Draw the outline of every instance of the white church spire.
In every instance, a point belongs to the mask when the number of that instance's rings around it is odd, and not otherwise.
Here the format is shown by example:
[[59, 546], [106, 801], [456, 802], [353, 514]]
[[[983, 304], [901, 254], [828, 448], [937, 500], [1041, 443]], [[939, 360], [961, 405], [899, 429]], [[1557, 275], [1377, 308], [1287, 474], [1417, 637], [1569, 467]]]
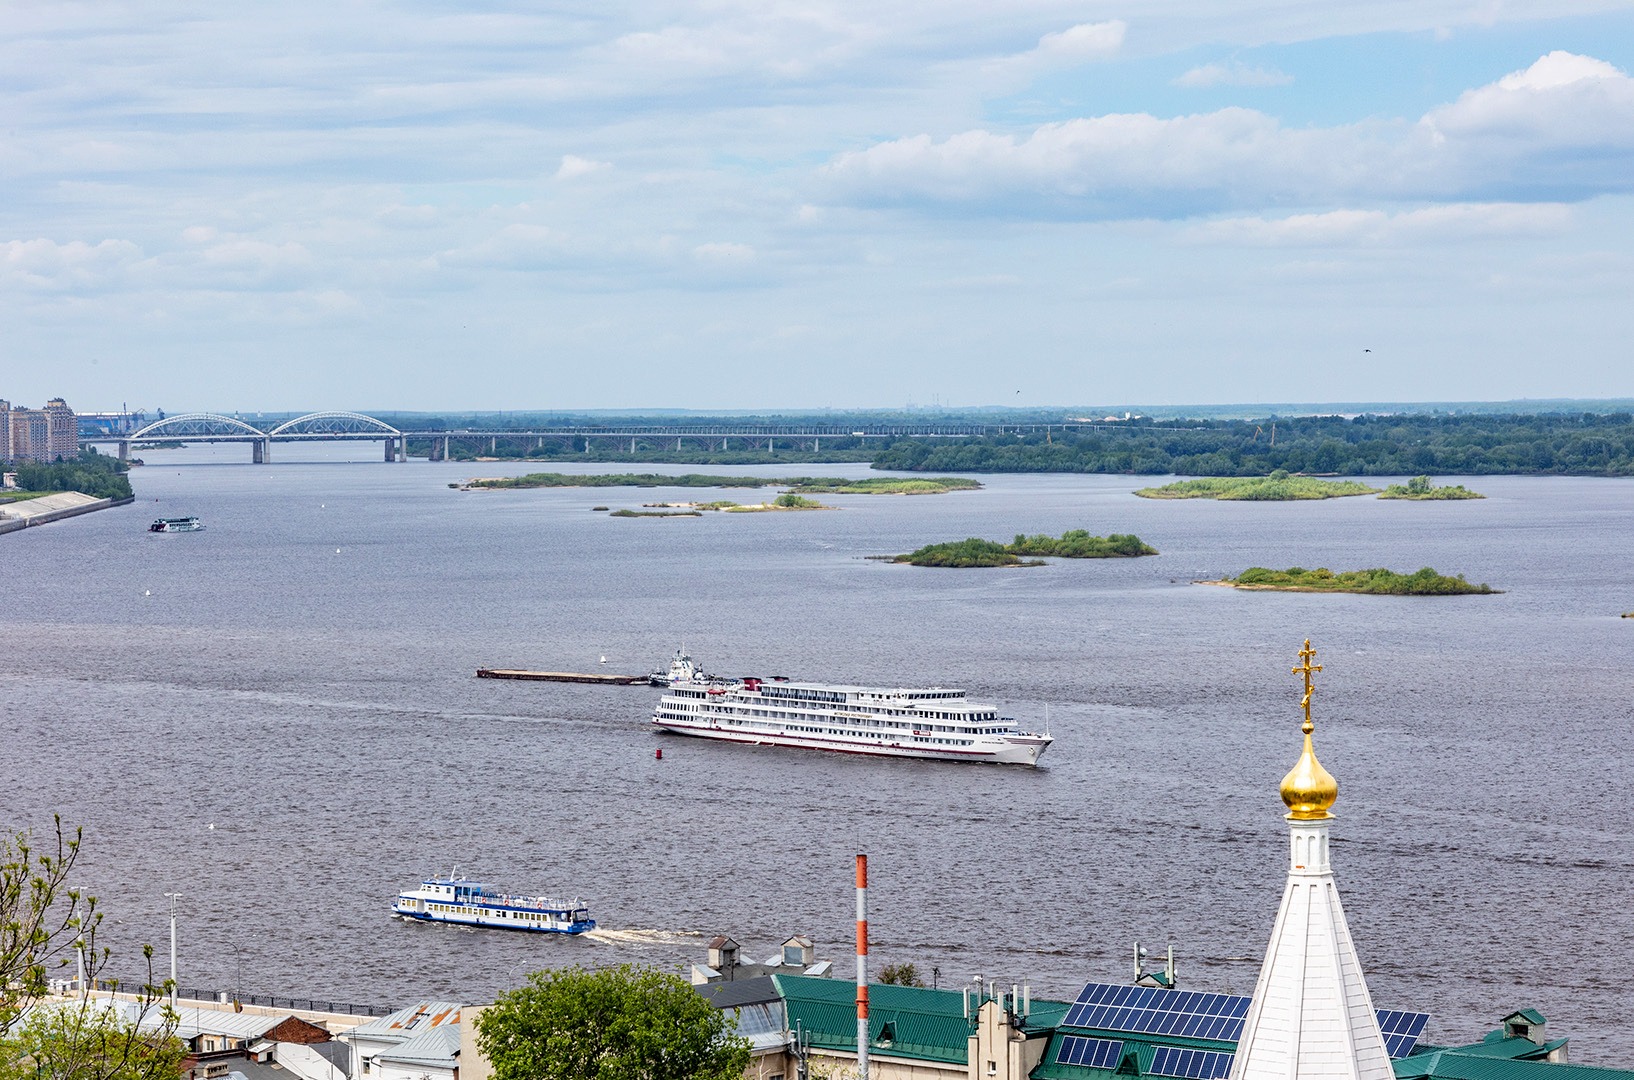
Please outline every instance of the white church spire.
[[1330, 809], [1338, 795], [1337, 781], [1317, 762], [1312, 743], [1311, 701], [1314, 691], [1312, 674], [1322, 670], [1307, 639], [1294, 672], [1304, 676], [1304, 749], [1299, 761], [1283, 780], [1280, 793], [1289, 810], [1291, 869], [1234, 1059], [1230, 1080], [1393, 1080], [1393, 1070], [1343, 912], [1329, 861]]

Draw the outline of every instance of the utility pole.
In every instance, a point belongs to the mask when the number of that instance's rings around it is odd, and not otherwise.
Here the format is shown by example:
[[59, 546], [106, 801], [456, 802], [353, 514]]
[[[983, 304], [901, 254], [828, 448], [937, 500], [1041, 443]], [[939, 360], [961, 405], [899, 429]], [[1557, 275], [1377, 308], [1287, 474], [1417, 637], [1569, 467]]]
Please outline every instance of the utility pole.
[[176, 1008], [177, 994], [177, 920], [176, 901], [180, 899], [182, 894], [176, 893], [166, 893], [165, 895], [171, 902], [170, 923], [170, 1004], [172, 1009]]

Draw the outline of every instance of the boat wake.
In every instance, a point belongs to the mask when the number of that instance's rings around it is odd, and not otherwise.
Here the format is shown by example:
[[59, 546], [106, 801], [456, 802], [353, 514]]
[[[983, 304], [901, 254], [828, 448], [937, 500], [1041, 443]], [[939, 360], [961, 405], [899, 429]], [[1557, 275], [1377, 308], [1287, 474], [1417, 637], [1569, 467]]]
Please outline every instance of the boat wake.
[[703, 936], [700, 932], [633, 928], [623, 929], [598, 928], [584, 933], [583, 938], [611, 945], [640, 946], [666, 946], [686, 943]]

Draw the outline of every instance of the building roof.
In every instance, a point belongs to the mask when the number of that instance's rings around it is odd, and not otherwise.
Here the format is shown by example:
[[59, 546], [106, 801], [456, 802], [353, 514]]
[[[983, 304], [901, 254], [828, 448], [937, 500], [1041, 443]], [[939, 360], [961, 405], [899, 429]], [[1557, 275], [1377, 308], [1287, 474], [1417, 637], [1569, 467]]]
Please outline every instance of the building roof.
[[[970, 1025], [966, 1018], [963, 992], [871, 983], [869, 990], [870, 1054], [876, 1056], [892, 1056], [960, 1064], [967, 1062]], [[785, 1001], [790, 1029], [797, 1023], [809, 1034], [814, 1047], [855, 1052], [857, 1037], [855, 984], [831, 979], [790, 975], [773, 975]]]
[[246, 1058], [231, 1059], [231, 1068], [228, 1076], [233, 1080], [240, 1077], [244, 1080], [289, 1080], [293, 1074], [287, 1070]]
[[754, 1004], [778, 1001], [782, 998], [771, 976], [760, 976], [743, 980], [715, 982], [695, 985], [695, 991], [706, 998], [718, 1009], [724, 1010]]
[[404, 1041], [431, 1027], [460, 1024], [460, 1007], [459, 1003], [428, 1000], [407, 1007], [383, 1017], [373, 1019], [344, 1033], [349, 1037], [388, 1041]]
[[460, 1046], [460, 1032], [456, 1026], [444, 1024], [427, 1029], [395, 1047], [376, 1056], [376, 1061], [396, 1064], [450, 1068], [455, 1066]]
[[1481, 1043], [1456, 1047], [1438, 1047], [1437, 1050], [1451, 1050], [1464, 1055], [1516, 1059], [1541, 1058], [1565, 1045], [1568, 1040], [1560, 1039], [1540, 1043], [1531, 1039], [1517, 1036], [1505, 1037], [1501, 1028], [1488, 1035]]
[[1546, 1061], [1495, 1057], [1478, 1053], [1472, 1048], [1455, 1048], [1416, 1055], [1396, 1061], [1394, 1067], [1397, 1080], [1634, 1080], [1634, 1071], [1578, 1065], [1550, 1063]]
[[1518, 1018], [1523, 1020], [1532, 1025], [1541, 1025], [1547, 1022], [1545, 1018], [1537, 1009], [1525, 1008], [1504, 1016], [1502, 1022], [1506, 1023]]
[[176, 1034], [185, 1041], [205, 1034], [222, 1036], [237, 1040], [256, 1040], [295, 1015], [293, 1013], [260, 1015], [247, 1012], [241, 1013], [224, 1010], [183, 1007], [178, 1010], [180, 1019]]
[[322, 1043], [306, 1044], [307, 1048], [312, 1050], [338, 1069], [343, 1073], [350, 1073], [350, 1047], [344, 1042], [332, 1040]]

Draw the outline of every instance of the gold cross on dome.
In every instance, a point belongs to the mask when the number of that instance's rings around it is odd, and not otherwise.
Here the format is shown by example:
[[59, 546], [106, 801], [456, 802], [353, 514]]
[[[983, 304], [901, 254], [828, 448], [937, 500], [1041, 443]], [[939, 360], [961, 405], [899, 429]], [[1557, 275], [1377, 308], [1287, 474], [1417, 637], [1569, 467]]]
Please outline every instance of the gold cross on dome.
[[1315, 665], [1311, 663], [1317, 652], [1311, 646], [1310, 640], [1306, 639], [1303, 647], [1298, 654], [1302, 661], [1301, 666], [1292, 669], [1293, 674], [1303, 674], [1304, 692], [1301, 703], [1304, 713], [1302, 732], [1309, 735], [1313, 730], [1313, 724], [1311, 720], [1311, 701], [1314, 690], [1312, 674], [1323, 670], [1322, 665]]

